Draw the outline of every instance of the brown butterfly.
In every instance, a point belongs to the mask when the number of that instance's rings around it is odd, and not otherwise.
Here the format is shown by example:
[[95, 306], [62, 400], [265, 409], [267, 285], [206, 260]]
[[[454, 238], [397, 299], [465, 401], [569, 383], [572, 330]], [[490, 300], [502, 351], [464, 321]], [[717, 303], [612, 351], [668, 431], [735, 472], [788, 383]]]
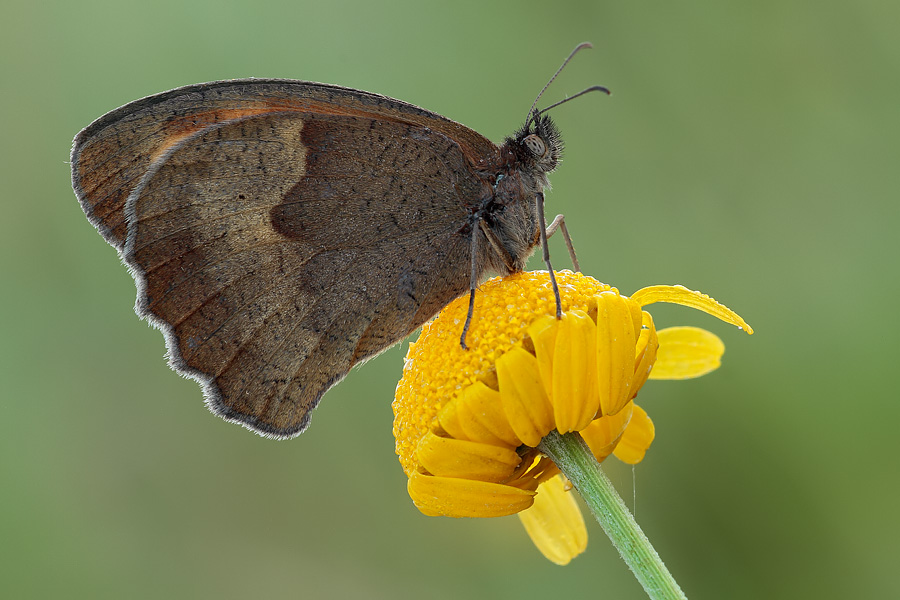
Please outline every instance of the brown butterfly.
[[140, 99], [104, 115], [77, 135], [72, 152], [72, 185], [89, 220], [118, 252], [137, 282], [136, 313], [164, 332], [171, 368], [201, 383], [210, 410], [267, 437], [292, 437], [303, 431], [321, 396], [355, 366], [398, 342], [459, 296], [474, 289], [489, 271], [503, 275], [520, 271], [545, 233], [542, 192], [561, 155], [562, 141], [550, 118], [532, 107], [526, 125], [498, 146], [465, 126], [405, 102], [358, 90], [303, 81], [247, 79], [196, 84]]

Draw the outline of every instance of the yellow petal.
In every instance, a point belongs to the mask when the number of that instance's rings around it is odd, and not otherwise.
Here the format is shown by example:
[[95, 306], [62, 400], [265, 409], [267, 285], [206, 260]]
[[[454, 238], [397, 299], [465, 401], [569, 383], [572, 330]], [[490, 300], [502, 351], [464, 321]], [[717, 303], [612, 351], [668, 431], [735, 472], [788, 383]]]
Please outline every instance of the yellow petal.
[[700, 310], [731, 324], [735, 325], [744, 330], [749, 334], [753, 333], [752, 329], [740, 316], [707, 295], [697, 291], [693, 291], [680, 285], [671, 286], [661, 285], [647, 287], [637, 291], [630, 297], [643, 307], [656, 302], [663, 302], [683, 305]]
[[552, 400], [556, 429], [561, 433], [581, 430], [589, 424], [600, 408], [600, 400], [597, 389], [597, 353], [596, 324], [585, 312], [578, 310], [569, 310], [558, 322], [558, 330], [554, 352]]
[[420, 511], [429, 516], [474, 517], [494, 517], [510, 515], [532, 506], [535, 492], [501, 484], [470, 480], [432, 476], [414, 472], [410, 477], [408, 484], [408, 493]]
[[517, 447], [522, 443], [510, 427], [502, 406], [500, 393], [490, 388], [482, 382], [478, 381], [464, 389], [458, 398], [444, 406], [438, 414], [438, 421], [441, 427], [449, 436], [459, 439], [481, 442], [495, 445]]
[[541, 381], [537, 359], [527, 351], [520, 347], [514, 347], [496, 360], [496, 368], [503, 410], [515, 435], [527, 445], [534, 447], [538, 445], [542, 437], [553, 428], [553, 408]]
[[629, 298], [625, 298], [631, 315], [635, 337], [637, 337], [640, 333], [644, 324], [643, 312], [640, 304]]
[[548, 479], [559, 474], [560, 472], [557, 466], [548, 457], [544, 456], [532, 449], [529, 453], [527, 450], [522, 462], [518, 466], [509, 480], [502, 483], [531, 491], [535, 491], [539, 485]]
[[725, 347], [723, 343], [715, 334], [699, 328], [682, 326], [658, 330], [659, 348], [657, 360], [650, 374], [650, 379], [687, 379], [701, 376], [714, 370], [720, 366]]
[[635, 351], [635, 367], [634, 378], [632, 388], [632, 399], [646, 382], [651, 373], [657, 359], [659, 346], [658, 335], [651, 316], [648, 312], [643, 312], [642, 322], [644, 326], [640, 333]]
[[532, 506], [518, 515], [528, 534], [534, 543], [546, 558], [558, 565], [565, 565], [587, 548], [587, 533], [585, 523], [580, 510], [572, 494], [566, 491], [561, 476], [556, 476], [540, 485]]
[[528, 334], [533, 344], [538, 362], [538, 366], [541, 378], [548, 396], [552, 393], [552, 376], [554, 351], [558, 329], [558, 324], [555, 317], [545, 315], [535, 320], [527, 329]]
[[508, 479], [521, 461], [515, 450], [494, 445], [439, 436], [429, 432], [420, 440], [417, 456], [420, 465], [429, 472], [437, 476], [470, 478], [482, 481], [500, 482]]
[[[437, 420], [440, 428], [450, 436], [458, 439], [469, 440], [463, 425], [461, 418], [458, 412], [459, 403], [452, 401], [443, 406], [438, 413]], [[477, 382], [470, 387], [482, 386], [490, 392], [495, 392], [499, 401], [499, 393], [489, 388], [480, 382]], [[479, 393], [479, 390], [470, 393]], [[463, 392], [469, 392], [468, 388]]]
[[628, 464], [635, 464], [641, 461], [655, 436], [655, 428], [647, 413], [639, 406], [635, 405], [631, 419], [613, 452], [618, 459]]
[[591, 422], [580, 434], [583, 438], [598, 461], [602, 461], [611, 454], [619, 442], [632, 416], [634, 402], [629, 402], [624, 408], [614, 415], [600, 417]]
[[631, 388], [634, 377], [636, 339], [632, 316], [628, 301], [620, 296], [611, 292], [604, 292], [597, 297], [598, 304], [597, 325], [596, 330], [598, 359], [597, 363], [599, 387], [600, 410], [602, 415], [617, 414], [633, 396]]

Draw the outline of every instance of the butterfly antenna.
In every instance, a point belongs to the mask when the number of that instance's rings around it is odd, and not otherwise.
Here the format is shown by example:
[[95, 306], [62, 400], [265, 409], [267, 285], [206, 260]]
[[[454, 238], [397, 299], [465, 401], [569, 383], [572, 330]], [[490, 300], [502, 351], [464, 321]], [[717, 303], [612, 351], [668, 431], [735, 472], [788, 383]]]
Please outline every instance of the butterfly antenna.
[[590, 92], [597, 91], [602, 92], [608, 95], [612, 95], [607, 87], [596, 85], [598, 86], [592, 86], [572, 96], [568, 97], [538, 111], [532, 110], [537, 117], [551, 109]]
[[536, 105], [543, 94], [574, 56], [581, 50], [594, 47], [588, 42], [584, 42], [575, 47], [575, 48], [541, 90], [535, 99], [528, 113], [528, 118], [531, 119], [534, 113]]

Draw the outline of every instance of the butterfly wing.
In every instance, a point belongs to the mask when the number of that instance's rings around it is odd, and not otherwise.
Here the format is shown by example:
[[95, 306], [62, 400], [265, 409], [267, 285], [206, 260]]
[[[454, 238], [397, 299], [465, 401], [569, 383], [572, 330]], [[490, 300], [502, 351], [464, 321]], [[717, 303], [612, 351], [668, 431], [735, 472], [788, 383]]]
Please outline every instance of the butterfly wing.
[[379, 96], [317, 84], [251, 81], [200, 85], [138, 101], [104, 117], [78, 136], [73, 154], [73, 181], [86, 213], [110, 243], [119, 249], [138, 284], [137, 312], [165, 332], [172, 367], [202, 383], [211, 410], [265, 435], [284, 437], [301, 433], [321, 395], [355, 365], [400, 340], [469, 287], [469, 233], [464, 231], [469, 209], [485, 193], [479, 180], [466, 174], [488, 157], [494, 145], [469, 129], [415, 107]]

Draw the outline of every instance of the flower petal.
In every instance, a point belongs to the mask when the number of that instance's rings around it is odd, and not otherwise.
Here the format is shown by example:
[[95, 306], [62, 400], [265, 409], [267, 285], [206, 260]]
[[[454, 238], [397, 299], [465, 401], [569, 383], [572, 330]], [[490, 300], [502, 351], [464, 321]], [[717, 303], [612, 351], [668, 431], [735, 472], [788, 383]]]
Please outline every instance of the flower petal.
[[559, 474], [559, 468], [547, 457], [542, 455], [535, 449], [526, 450], [522, 460], [509, 480], [504, 482], [504, 484], [517, 487], [524, 490], [535, 491], [539, 484]]
[[659, 345], [658, 336], [651, 315], [643, 311], [642, 322], [644, 326], [640, 333], [635, 350], [635, 367], [634, 378], [632, 388], [632, 399], [646, 382], [650, 375], [657, 359]]
[[[460, 404], [453, 400], [442, 407], [438, 413], [437, 418], [438, 427], [432, 430], [439, 429], [446, 433], [450, 436], [459, 439], [467, 440], [469, 439], [463, 426], [458, 410]], [[477, 382], [473, 387], [481, 382]], [[499, 393], [495, 392], [499, 397]]]
[[546, 558], [558, 565], [565, 565], [587, 548], [587, 533], [585, 523], [580, 510], [572, 494], [565, 490], [564, 484], [561, 476], [555, 476], [539, 486], [533, 506], [517, 514], [532, 540]]
[[510, 427], [503, 409], [500, 392], [490, 388], [481, 381], [477, 381], [463, 390], [455, 400], [446, 404], [438, 414], [438, 421], [442, 429], [451, 436], [458, 439], [476, 441], [495, 445], [517, 447], [522, 443]]
[[629, 423], [613, 452], [617, 459], [628, 464], [635, 464], [641, 461], [655, 436], [655, 428], [647, 413], [639, 405], [634, 405], [634, 409]]
[[546, 315], [536, 319], [527, 329], [528, 334], [534, 348], [541, 377], [548, 395], [552, 393], [552, 379], [553, 357], [558, 329], [556, 317]]
[[625, 298], [611, 292], [605, 292], [597, 296], [598, 307], [596, 332], [598, 360], [597, 365], [597, 376], [599, 383], [600, 410], [602, 415], [612, 415], [620, 411], [633, 395], [631, 388], [634, 376], [636, 339], [631, 311]]
[[544, 435], [553, 428], [553, 409], [541, 380], [537, 358], [521, 347], [514, 347], [496, 360], [496, 368], [502, 405], [510, 426], [520, 440], [531, 447], [537, 446]]
[[[600, 399], [597, 388], [597, 327], [593, 320], [584, 312], [579, 310], [569, 310], [558, 321], [558, 331], [554, 350], [553, 383], [551, 400], [553, 405], [555, 426], [560, 433], [579, 431], [588, 425], [595, 416], [600, 407]], [[633, 355], [633, 348], [628, 354]]]
[[703, 329], [683, 326], [664, 329], [657, 331], [660, 345], [657, 360], [650, 374], [650, 379], [687, 379], [701, 376], [719, 368], [725, 348], [723, 342], [714, 334]]
[[507, 485], [471, 480], [432, 476], [414, 472], [410, 477], [408, 484], [408, 493], [419, 510], [428, 516], [475, 517], [494, 517], [510, 515], [532, 506], [535, 493]]
[[683, 305], [700, 310], [731, 324], [735, 325], [744, 330], [749, 334], [753, 333], [752, 328], [737, 314], [707, 295], [697, 291], [693, 291], [681, 285], [670, 286], [666, 285], [657, 285], [643, 288], [632, 294], [631, 298], [639, 303], [642, 307], [657, 302], [663, 302]]
[[500, 482], [509, 478], [521, 461], [521, 457], [513, 449], [482, 443], [439, 436], [429, 432], [420, 441], [417, 453], [419, 464], [431, 474], [438, 476], [475, 479], [482, 481]]
[[591, 422], [580, 434], [588, 445], [597, 460], [601, 462], [613, 452], [620, 440], [632, 416], [634, 402], [629, 402], [624, 408], [614, 415], [600, 417]]

